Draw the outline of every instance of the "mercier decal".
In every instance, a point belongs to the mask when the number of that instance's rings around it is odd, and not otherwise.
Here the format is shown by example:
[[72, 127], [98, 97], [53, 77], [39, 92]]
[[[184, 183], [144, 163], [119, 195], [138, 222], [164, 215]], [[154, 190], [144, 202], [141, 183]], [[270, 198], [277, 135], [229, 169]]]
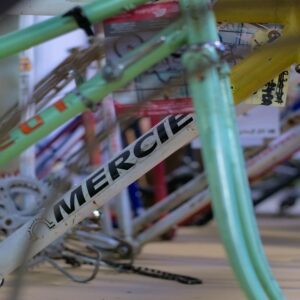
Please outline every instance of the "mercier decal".
[[[115, 181], [127, 175], [130, 170], [134, 168], [137, 163], [143, 159], [150, 156], [161, 147], [160, 146], [168, 141], [191, 123], [193, 122], [193, 115], [181, 115], [171, 116], [164, 120], [157, 126], [137, 140], [137, 141], [128, 147], [119, 155], [111, 161], [104, 167], [94, 173], [79, 186], [66, 195], [63, 199], [54, 204], [53, 209], [54, 217], [57, 224], [67, 218], [79, 208], [96, 196], [102, 191], [114, 184]], [[83, 192], [85, 187], [88, 193]]]

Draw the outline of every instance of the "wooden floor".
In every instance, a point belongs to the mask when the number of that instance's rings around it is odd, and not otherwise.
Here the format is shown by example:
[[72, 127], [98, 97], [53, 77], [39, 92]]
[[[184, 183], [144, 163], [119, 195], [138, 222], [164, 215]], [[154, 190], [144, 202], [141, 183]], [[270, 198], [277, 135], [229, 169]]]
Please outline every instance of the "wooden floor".
[[[203, 285], [189, 286], [167, 281], [130, 274], [118, 274], [112, 271], [102, 271], [95, 280], [88, 284], [78, 284], [71, 282], [55, 270], [46, 265], [40, 266], [26, 276], [26, 286], [21, 295], [20, 300], [75, 300], [79, 299], [86, 300], [189, 300], [197, 299], [215, 300], [236, 300], [245, 299], [235, 281], [228, 265], [214, 225], [201, 228], [184, 228], [179, 231], [175, 240], [171, 242], [153, 242], [145, 247], [136, 264], [200, 278], [204, 281]], [[266, 251], [276, 276], [287, 298], [293, 300], [300, 300], [300, 219], [269, 219], [259, 220]], [[13, 286], [11, 278], [0, 292], [0, 299], [7, 300]], [[82, 269], [76, 274], [87, 275], [87, 270]]]

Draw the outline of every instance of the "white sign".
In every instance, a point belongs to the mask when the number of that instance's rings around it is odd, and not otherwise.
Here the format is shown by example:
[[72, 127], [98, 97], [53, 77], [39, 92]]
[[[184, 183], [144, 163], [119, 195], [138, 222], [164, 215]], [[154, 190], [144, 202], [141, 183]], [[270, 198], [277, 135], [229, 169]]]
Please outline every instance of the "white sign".
[[253, 138], [253, 137], [263, 139], [269, 139], [274, 138], [278, 136], [280, 132], [279, 123], [279, 109], [275, 107], [259, 106], [255, 106], [254, 108], [242, 115], [238, 117], [238, 121], [241, 137], [242, 139]]
[[[238, 117], [238, 123], [240, 132], [241, 142], [242, 146], [247, 147], [251, 147], [261, 145], [265, 139], [273, 139], [279, 136], [280, 132], [280, 112], [278, 108], [274, 107], [258, 106], [252, 107], [252, 109]], [[200, 148], [200, 143], [197, 139], [193, 141], [192, 146], [194, 148]]]

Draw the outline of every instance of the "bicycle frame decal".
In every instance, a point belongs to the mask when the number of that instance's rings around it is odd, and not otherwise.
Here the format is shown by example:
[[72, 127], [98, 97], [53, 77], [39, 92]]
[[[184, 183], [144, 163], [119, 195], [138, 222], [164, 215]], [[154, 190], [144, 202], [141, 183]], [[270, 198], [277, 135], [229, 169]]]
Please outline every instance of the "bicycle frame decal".
[[[22, 123], [18, 126], [22, 133], [26, 135], [30, 135], [31, 134], [40, 127], [46, 123], [46, 122], [40, 114], [37, 114], [30, 119]], [[5, 150], [7, 149], [15, 143], [15, 139], [12, 136], [8, 135], [0, 145], [0, 153]], [[59, 113], [64, 112], [67, 108], [67, 106], [63, 100], [60, 100], [55, 103], [51, 106]]]
[[32, 243], [31, 256], [37, 253], [69, 229], [90, 215], [93, 210], [103, 206], [103, 204], [123, 190], [126, 186], [134, 181], [161, 161], [197, 136], [193, 114], [185, 115], [170, 116], [161, 121], [158, 125], [124, 149], [122, 153], [113, 159], [103, 167], [97, 170], [80, 185], [65, 194], [63, 197], [53, 204], [46, 214], [42, 212], [32, 220], [27, 223], [0, 244], [0, 252], [3, 251], [9, 256], [2, 260], [0, 258], [0, 265], [1, 275], [4, 276], [16, 268], [21, 261], [17, 258], [22, 257], [22, 244], [30, 241]]
[[[54, 205], [53, 212], [56, 223], [63, 221], [65, 217], [69, 216], [76, 211], [75, 204], [76, 199], [78, 208], [83, 205], [109, 186], [113, 185], [116, 180], [122, 176], [126, 176], [127, 171], [133, 168], [139, 161], [139, 160], [152, 154], [158, 147], [159, 143], [163, 144], [193, 121], [193, 117], [190, 115], [188, 116], [180, 115], [178, 116], [170, 116], [167, 123], [162, 123], [156, 128], [139, 139], [136, 142], [132, 148], [124, 151], [109, 163], [108, 166], [101, 169], [88, 178], [81, 186], [75, 188], [70, 194], [68, 199], [63, 199]], [[88, 193], [82, 192], [86, 187]], [[56, 226], [52, 226], [53, 229]], [[49, 223], [53, 224], [51, 221]]]

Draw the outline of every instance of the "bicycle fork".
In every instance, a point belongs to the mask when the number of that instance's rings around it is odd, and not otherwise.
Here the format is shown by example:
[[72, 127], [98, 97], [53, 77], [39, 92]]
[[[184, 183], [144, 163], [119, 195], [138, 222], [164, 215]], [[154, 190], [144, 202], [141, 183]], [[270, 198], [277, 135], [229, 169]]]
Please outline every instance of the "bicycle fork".
[[234, 272], [241, 286], [249, 299], [259, 300], [268, 299], [283, 299], [280, 289], [271, 272], [261, 244], [252, 206], [249, 186], [235, 119], [233, 99], [229, 77], [229, 67], [222, 57], [223, 46], [219, 41], [216, 24], [210, 0], [180, 0], [185, 26], [187, 26], [189, 49], [183, 57], [183, 62], [188, 74], [189, 87], [193, 100], [196, 113], [196, 123], [201, 139], [205, 167], [208, 178], [210, 193], [211, 191], [214, 212], [223, 243]]

